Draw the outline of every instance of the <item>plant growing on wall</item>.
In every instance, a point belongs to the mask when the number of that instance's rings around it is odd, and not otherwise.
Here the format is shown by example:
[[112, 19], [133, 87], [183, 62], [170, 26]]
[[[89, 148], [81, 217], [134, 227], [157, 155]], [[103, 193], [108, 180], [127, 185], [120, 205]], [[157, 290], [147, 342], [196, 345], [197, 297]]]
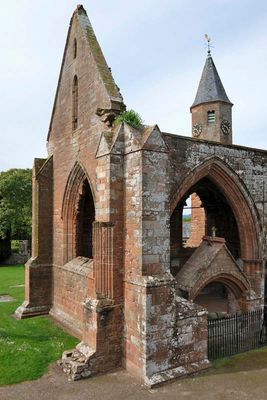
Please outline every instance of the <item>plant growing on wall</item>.
[[129, 111], [125, 111], [117, 117], [114, 121], [113, 125], [116, 126], [123, 122], [125, 122], [134, 128], [138, 129], [143, 125], [143, 121], [139, 114], [136, 111], [132, 110], [127, 110]]

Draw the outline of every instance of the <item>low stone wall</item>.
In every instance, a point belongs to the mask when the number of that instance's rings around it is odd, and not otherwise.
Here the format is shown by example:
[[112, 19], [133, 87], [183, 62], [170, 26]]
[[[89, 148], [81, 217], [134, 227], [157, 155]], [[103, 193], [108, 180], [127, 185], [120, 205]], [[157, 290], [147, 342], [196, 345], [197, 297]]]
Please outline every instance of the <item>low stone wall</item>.
[[82, 257], [78, 257], [63, 266], [53, 266], [53, 306], [50, 313], [53, 317], [66, 327], [69, 332], [81, 339], [82, 337], [82, 333], [84, 320], [83, 309], [83, 304], [86, 300], [88, 287], [88, 276], [92, 271], [93, 261]]
[[148, 353], [147, 364], [147, 376], [144, 383], [151, 387], [173, 379], [186, 375], [198, 372], [209, 367], [210, 365], [207, 355], [207, 312], [199, 306], [180, 297], [176, 296], [173, 305], [169, 305], [170, 315], [166, 314], [164, 319], [158, 311], [154, 316], [155, 326], [160, 326], [160, 321], [165, 323], [165, 327], [160, 336], [161, 340], [153, 340], [154, 333], [150, 339], [148, 351], [152, 349], [150, 358]]
[[207, 356], [207, 311], [200, 306], [177, 296], [177, 285], [170, 273], [155, 277], [143, 277], [139, 281], [125, 282], [125, 297], [126, 301], [125, 312], [125, 336], [124, 357], [123, 364], [128, 371], [137, 377], [146, 385], [151, 387], [188, 374], [195, 373], [210, 366]]
[[28, 261], [29, 257], [28, 255], [18, 254], [12, 254], [12, 255], [8, 257], [5, 261], [0, 264], [5, 265], [9, 265], [24, 264]]

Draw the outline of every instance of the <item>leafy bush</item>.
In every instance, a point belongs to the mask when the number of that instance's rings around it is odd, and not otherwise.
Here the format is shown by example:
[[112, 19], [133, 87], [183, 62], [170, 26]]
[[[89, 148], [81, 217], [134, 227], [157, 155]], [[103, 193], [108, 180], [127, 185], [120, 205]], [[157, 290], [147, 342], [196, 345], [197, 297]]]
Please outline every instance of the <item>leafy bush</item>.
[[116, 126], [123, 122], [125, 122], [134, 128], [138, 129], [142, 126], [143, 122], [143, 121], [139, 114], [133, 110], [127, 110], [129, 111], [125, 111], [117, 117], [114, 121], [114, 126]]
[[19, 240], [11, 240], [11, 248], [12, 254], [16, 253], [17, 255], [19, 252]]

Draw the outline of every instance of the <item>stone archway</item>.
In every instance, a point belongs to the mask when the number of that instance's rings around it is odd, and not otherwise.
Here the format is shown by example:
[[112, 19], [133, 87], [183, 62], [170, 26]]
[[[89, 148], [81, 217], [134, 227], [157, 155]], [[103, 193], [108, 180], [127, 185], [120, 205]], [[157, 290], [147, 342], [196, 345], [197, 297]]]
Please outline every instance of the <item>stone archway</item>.
[[[191, 293], [192, 297], [191, 299], [194, 303], [204, 305], [199, 302], [198, 298], [202, 294], [204, 289], [216, 283], [222, 285], [227, 291], [227, 311], [225, 310], [228, 314], [233, 314], [237, 312], [245, 312], [249, 309], [247, 300], [250, 295], [250, 286], [247, 281], [245, 283], [235, 275], [227, 274], [222, 273], [214, 276], [209, 280], [206, 281], [201, 287], [197, 288]], [[211, 310], [216, 312], [221, 310]], [[219, 292], [217, 288], [217, 295]], [[210, 311], [208, 307], [206, 308]]]
[[211, 158], [197, 167], [188, 174], [179, 186], [178, 190], [172, 197], [170, 207], [172, 215], [177, 209], [177, 205], [185, 200], [190, 193], [191, 188], [195, 185], [202, 179], [207, 178], [214, 184], [225, 197], [235, 217], [240, 241], [240, 257], [244, 263], [244, 268], [251, 271], [251, 269], [261, 269], [261, 249], [259, 243], [259, 237], [261, 224], [254, 204], [248, 192], [234, 171], [230, 169], [227, 165], [217, 158]]
[[191, 301], [194, 301], [205, 287], [213, 282], [218, 282], [226, 286], [239, 304], [240, 310], [246, 311], [248, 305], [246, 300], [250, 297], [251, 287], [249, 280], [231, 254], [227, 247], [223, 238], [216, 238], [204, 237], [202, 242], [191, 257], [190, 257], [179, 271], [175, 277], [177, 281], [177, 286], [179, 294]]
[[[64, 264], [78, 256], [83, 256], [92, 258], [92, 225], [95, 219], [94, 193], [90, 184], [90, 180], [84, 170], [78, 162], [76, 162], [68, 178], [63, 199], [62, 212], [61, 216], [63, 220], [63, 260]], [[84, 243], [87, 239], [88, 245]]]
[[207, 309], [209, 313], [215, 313], [234, 314], [243, 310], [243, 294], [236, 285], [233, 285], [232, 282], [228, 285], [228, 281], [222, 280], [221, 281], [219, 277], [218, 280], [212, 281], [205, 285], [194, 297], [193, 302]]
[[[183, 297], [193, 300], [199, 290], [220, 276], [220, 282], [228, 287], [235, 296], [243, 310], [259, 306], [256, 299], [262, 296], [262, 289], [259, 281], [255, 278], [262, 269], [260, 238], [260, 231], [261, 227], [257, 211], [253, 202], [245, 187], [234, 172], [220, 160], [215, 157], [206, 161], [188, 174], [173, 197], [171, 204], [172, 215], [171, 220], [171, 270], [177, 281], [178, 289]], [[174, 238], [179, 232], [179, 224], [175, 225], [181, 216], [182, 206], [189, 195], [195, 192], [199, 194], [207, 212], [209, 204], [215, 201], [216, 210], [212, 216], [217, 224], [217, 234], [212, 233], [212, 224], [205, 222], [209, 229], [205, 234], [206, 235], [199, 247], [182, 249], [178, 241], [175, 245]], [[216, 255], [217, 248], [220, 255]], [[227, 281], [223, 281], [227, 274]], [[210, 195], [206, 194], [210, 191]]]

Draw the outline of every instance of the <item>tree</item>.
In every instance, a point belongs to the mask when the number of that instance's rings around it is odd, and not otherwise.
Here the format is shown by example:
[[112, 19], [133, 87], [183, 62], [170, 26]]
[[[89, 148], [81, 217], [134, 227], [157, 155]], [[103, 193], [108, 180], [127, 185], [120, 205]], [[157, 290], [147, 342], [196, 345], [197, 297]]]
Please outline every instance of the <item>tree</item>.
[[12, 239], [30, 239], [31, 235], [31, 220], [32, 198], [32, 171], [29, 169], [11, 169], [4, 172], [0, 172], [0, 238], [5, 239], [9, 238]]

